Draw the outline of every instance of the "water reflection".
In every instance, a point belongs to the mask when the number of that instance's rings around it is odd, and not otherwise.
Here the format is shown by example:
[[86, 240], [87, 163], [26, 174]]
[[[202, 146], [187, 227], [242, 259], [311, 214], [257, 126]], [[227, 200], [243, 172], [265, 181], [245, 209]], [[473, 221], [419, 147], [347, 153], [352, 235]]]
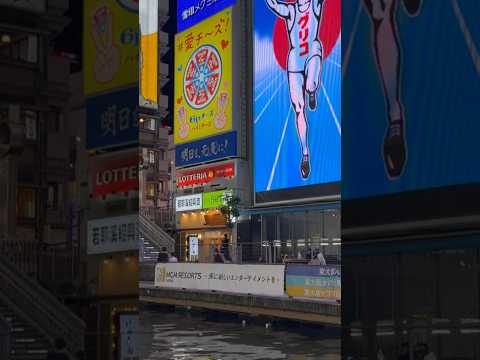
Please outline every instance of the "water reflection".
[[340, 339], [337, 331], [315, 328], [301, 329], [276, 325], [271, 328], [266, 328], [257, 324], [253, 324], [248, 320], [244, 327], [239, 319], [233, 320], [210, 321], [197, 314], [183, 313], [171, 313], [143, 312], [141, 318], [142, 359], [154, 360], [158, 359], [179, 360], [268, 360], [273, 359], [308, 360], [323, 360], [340, 359]]

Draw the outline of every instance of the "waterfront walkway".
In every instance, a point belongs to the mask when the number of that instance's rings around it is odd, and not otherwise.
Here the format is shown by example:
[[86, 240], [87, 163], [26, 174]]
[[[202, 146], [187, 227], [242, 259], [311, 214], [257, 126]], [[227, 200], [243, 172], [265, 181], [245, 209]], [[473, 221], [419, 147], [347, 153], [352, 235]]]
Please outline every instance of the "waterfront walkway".
[[273, 297], [247, 294], [243, 294], [213, 291], [206, 291], [155, 287], [154, 281], [142, 281], [139, 287], [140, 297], [140, 301], [153, 304], [171, 305], [237, 313], [241, 313], [309, 322], [321, 324], [328, 326], [341, 326], [341, 307], [336, 301], [318, 300], [294, 298], [287, 296], [277, 296]]

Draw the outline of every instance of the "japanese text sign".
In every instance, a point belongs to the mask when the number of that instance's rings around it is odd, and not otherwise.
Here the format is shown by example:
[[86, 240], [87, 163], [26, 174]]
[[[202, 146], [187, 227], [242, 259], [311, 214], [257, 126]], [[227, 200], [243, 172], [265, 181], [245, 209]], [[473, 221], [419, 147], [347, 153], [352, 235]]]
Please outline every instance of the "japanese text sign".
[[168, 263], [164, 264], [157, 264], [155, 271], [155, 286], [163, 288], [183, 288], [191, 290], [199, 290], [273, 296], [284, 296], [284, 265], [250, 265], [228, 264], [184, 263]]
[[87, 116], [87, 149], [92, 149], [105, 148], [132, 143], [138, 143], [138, 121], [136, 112], [138, 95], [138, 87], [128, 89], [90, 98], [86, 100]]
[[84, 94], [89, 95], [107, 91], [138, 82], [138, 58], [139, 28], [138, 1], [112, 0], [84, 0], [83, 35], [84, 53], [83, 57], [84, 81]]
[[180, 32], [213, 15], [235, 3], [235, 0], [179, 0], [177, 3], [177, 31]]
[[177, 212], [186, 211], [198, 210], [202, 209], [202, 194], [195, 194], [193, 195], [181, 196], [176, 198], [176, 210]]
[[230, 190], [222, 190], [224, 191], [220, 191], [208, 192], [203, 194], [203, 208], [206, 209], [212, 209], [222, 207], [226, 202], [226, 197], [232, 195], [232, 191]]
[[236, 132], [231, 132], [205, 139], [204, 139], [193, 142], [176, 146], [176, 154], [175, 158], [176, 166], [178, 167], [202, 163], [237, 156], [237, 149]]
[[211, 182], [215, 180], [215, 179], [233, 177], [235, 174], [235, 166], [233, 162], [220, 165], [193, 169], [195, 170], [181, 171], [177, 172], [176, 179], [176, 183], [177, 187], [185, 187], [195, 185], [203, 185]]
[[294, 264], [290, 264], [287, 266], [286, 277], [286, 291], [289, 296], [311, 298], [334, 300], [340, 300], [341, 296], [341, 267], [332, 265], [322, 266], [318, 266]]
[[231, 8], [229, 8], [176, 35], [175, 39], [174, 110], [174, 140], [175, 144], [185, 143], [231, 130], [232, 126], [232, 27]]
[[138, 215], [128, 215], [125, 216], [105, 218], [88, 221], [88, 232], [87, 237], [88, 241], [87, 246], [87, 254], [99, 254], [115, 252], [137, 250], [138, 246], [139, 232]]

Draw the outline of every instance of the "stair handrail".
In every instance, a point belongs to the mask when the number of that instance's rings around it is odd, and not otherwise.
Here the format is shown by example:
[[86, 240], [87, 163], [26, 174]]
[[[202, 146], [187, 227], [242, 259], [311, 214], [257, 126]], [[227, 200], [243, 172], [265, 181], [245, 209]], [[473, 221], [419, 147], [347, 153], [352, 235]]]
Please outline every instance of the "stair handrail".
[[70, 352], [75, 353], [84, 349], [84, 343], [85, 323], [63, 304], [52, 294], [31, 278], [19, 270], [7, 259], [1, 257], [0, 262], [0, 282], [1, 286], [0, 297], [11, 307], [22, 315], [25, 321], [27, 321], [40, 332], [53, 344], [56, 339], [61, 338], [67, 343], [67, 348]]
[[[155, 246], [159, 248], [163, 247], [163, 246], [167, 247], [171, 251], [173, 251], [175, 244], [175, 239], [165, 232], [161, 227], [157, 225], [147, 217], [142, 214], [139, 214], [140, 229], [140, 233], [145, 237]], [[161, 239], [167, 244], [162, 244], [159, 240]], [[158, 236], [158, 239], [156, 236], [152, 236], [153, 234]], [[149, 231], [151, 236], [148, 235]]]

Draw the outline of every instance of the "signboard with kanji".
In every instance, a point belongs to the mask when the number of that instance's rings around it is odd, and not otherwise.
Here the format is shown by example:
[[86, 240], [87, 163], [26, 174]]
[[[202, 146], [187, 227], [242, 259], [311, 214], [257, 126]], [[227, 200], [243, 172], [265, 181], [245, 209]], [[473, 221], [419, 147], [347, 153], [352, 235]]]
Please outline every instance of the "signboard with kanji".
[[316, 266], [299, 264], [289, 264], [286, 273], [286, 293], [290, 296], [295, 297], [312, 298], [328, 300], [340, 300], [341, 296], [341, 267], [337, 265]]
[[87, 149], [99, 149], [113, 147], [121, 145], [134, 144], [138, 144], [138, 121], [136, 111], [137, 107], [138, 91], [137, 87], [127, 89], [86, 99], [87, 119]]
[[202, 209], [202, 201], [203, 197], [202, 194], [192, 194], [194, 195], [189, 195], [177, 197], [176, 200], [176, 211], [178, 212], [187, 211], [198, 210]]
[[247, 265], [212, 263], [167, 263], [163, 264], [159, 263], [156, 267], [155, 272], [155, 286], [162, 288], [174, 288], [194, 290], [214, 291], [245, 294], [284, 297], [284, 265]]
[[185, 144], [177, 145], [175, 149], [176, 154], [175, 157], [175, 163], [176, 167], [198, 164], [237, 156], [237, 136], [235, 131], [220, 135], [219, 135]]
[[176, 35], [175, 39], [174, 112], [174, 140], [175, 144], [185, 143], [232, 130], [232, 13], [233, 9], [229, 8]]
[[87, 238], [87, 251], [88, 255], [97, 254], [111, 253], [115, 252], [138, 250], [139, 238], [139, 230], [138, 215], [130, 215], [97, 219], [88, 221]]
[[180, 32], [215, 14], [224, 9], [234, 4], [236, 0], [179, 0], [177, 3], [177, 31]]

